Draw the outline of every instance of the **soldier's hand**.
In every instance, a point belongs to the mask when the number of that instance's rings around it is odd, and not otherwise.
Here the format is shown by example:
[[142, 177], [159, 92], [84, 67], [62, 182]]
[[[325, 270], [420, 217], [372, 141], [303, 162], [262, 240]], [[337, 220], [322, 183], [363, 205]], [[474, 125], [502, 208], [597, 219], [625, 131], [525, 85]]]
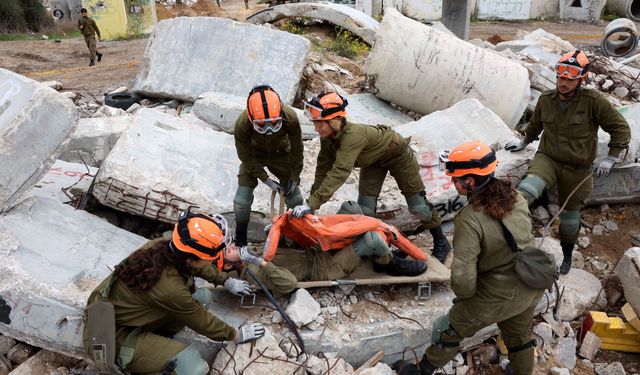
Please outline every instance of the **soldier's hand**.
[[238, 329], [237, 342], [241, 344], [256, 340], [261, 337], [265, 335], [265, 329], [263, 325], [259, 323], [253, 323], [242, 326]]
[[279, 193], [282, 189], [282, 188], [278, 183], [273, 180], [269, 178], [263, 182], [273, 191], [277, 193]]
[[224, 283], [224, 287], [231, 293], [238, 296], [245, 295], [250, 295], [254, 293], [254, 291], [250, 284], [247, 281], [234, 278], [228, 278]]
[[313, 211], [308, 205], [304, 204], [300, 205], [293, 208], [290, 213], [290, 217], [294, 217], [299, 219], [303, 218], [306, 214], [311, 214], [314, 212]]
[[298, 181], [290, 180], [287, 183], [284, 194], [287, 197], [291, 195], [294, 191], [298, 185]]
[[597, 176], [608, 176], [610, 173], [617, 160], [617, 159], [611, 156], [606, 156], [599, 164], [596, 172]]
[[505, 146], [505, 150], [507, 150], [512, 152], [516, 152], [522, 150], [526, 147], [526, 143], [522, 140], [517, 140], [519, 141], [512, 141], [508, 142]]
[[260, 266], [262, 264], [263, 260], [262, 258], [258, 256], [253, 254], [249, 251], [247, 246], [243, 246], [239, 249], [238, 254], [240, 258], [243, 262], [255, 264], [256, 266]]

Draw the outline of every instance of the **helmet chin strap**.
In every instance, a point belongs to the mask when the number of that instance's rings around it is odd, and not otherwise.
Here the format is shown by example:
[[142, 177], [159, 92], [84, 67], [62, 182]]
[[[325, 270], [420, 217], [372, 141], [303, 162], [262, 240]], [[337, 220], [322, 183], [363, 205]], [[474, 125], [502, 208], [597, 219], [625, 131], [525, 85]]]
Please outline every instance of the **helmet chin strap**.
[[474, 188], [470, 186], [463, 179], [459, 180], [460, 184], [468, 191], [467, 195], [471, 196], [472, 195], [483, 189], [485, 187], [494, 179], [494, 173], [491, 173], [482, 183]]

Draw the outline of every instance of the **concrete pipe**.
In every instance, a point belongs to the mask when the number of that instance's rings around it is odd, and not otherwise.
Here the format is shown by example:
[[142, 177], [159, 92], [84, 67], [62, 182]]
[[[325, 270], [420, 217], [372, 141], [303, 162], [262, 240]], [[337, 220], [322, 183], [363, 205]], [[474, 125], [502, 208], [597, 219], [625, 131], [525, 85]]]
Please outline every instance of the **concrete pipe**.
[[[621, 57], [629, 55], [635, 50], [638, 44], [638, 40], [636, 26], [634, 22], [626, 18], [619, 18], [610, 22], [605, 29], [605, 30], [601, 44], [602, 49], [607, 55], [615, 57]], [[636, 0], [640, 3], [640, 0]]]
[[619, 15], [619, 16], [628, 18], [636, 22], [640, 22], [640, 0], [608, 0], [607, 3], [608, 8], [615, 14]]

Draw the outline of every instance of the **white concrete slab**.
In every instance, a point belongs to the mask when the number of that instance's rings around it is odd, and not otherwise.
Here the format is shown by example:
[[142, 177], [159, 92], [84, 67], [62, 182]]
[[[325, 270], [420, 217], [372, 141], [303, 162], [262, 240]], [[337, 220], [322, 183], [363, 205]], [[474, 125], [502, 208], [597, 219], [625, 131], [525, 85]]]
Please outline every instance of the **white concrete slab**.
[[99, 167], [107, 156], [115, 144], [122, 133], [132, 125], [132, 116], [126, 116], [87, 118], [80, 119], [76, 130], [71, 137], [69, 142], [60, 155], [59, 159], [69, 162], [78, 163], [85, 163], [90, 166], [95, 167]]
[[29, 197], [36, 196], [54, 199], [62, 203], [68, 203], [72, 201], [73, 193], [81, 192], [83, 193], [87, 192], [93, 179], [99, 169], [94, 167], [90, 167], [77, 163], [69, 163], [61, 160], [57, 160], [39, 182], [37, 182], [24, 196]]

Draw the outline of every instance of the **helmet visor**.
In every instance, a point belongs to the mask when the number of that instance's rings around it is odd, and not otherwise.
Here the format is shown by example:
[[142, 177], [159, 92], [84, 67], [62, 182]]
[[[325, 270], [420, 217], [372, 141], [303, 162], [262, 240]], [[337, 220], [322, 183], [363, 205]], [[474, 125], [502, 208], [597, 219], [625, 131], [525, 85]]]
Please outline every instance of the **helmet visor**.
[[310, 102], [305, 102], [304, 105], [304, 110], [306, 117], [313, 121], [316, 120], [321, 120], [323, 116], [322, 117], [323, 108], [315, 105]]
[[579, 66], [564, 64], [556, 64], [556, 76], [559, 78], [573, 79], [578, 79], [582, 78], [585, 73], [583, 69]]
[[257, 120], [253, 120], [252, 123], [254, 130], [260, 134], [272, 134], [278, 132], [282, 127], [282, 117], [275, 117], [277, 118], [272, 118]]
[[223, 241], [225, 246], [220, 246], [220, 250], [227, 246], [231, 245], [234, 240], [233, 235], [232, 235], [230, 230], [229, 229], [228, 223], [225, 218], [221, 215], [217, 214], [215, 214], [211, 216], [212, 218], [216, 223], [222, 231], [224, 237]]

